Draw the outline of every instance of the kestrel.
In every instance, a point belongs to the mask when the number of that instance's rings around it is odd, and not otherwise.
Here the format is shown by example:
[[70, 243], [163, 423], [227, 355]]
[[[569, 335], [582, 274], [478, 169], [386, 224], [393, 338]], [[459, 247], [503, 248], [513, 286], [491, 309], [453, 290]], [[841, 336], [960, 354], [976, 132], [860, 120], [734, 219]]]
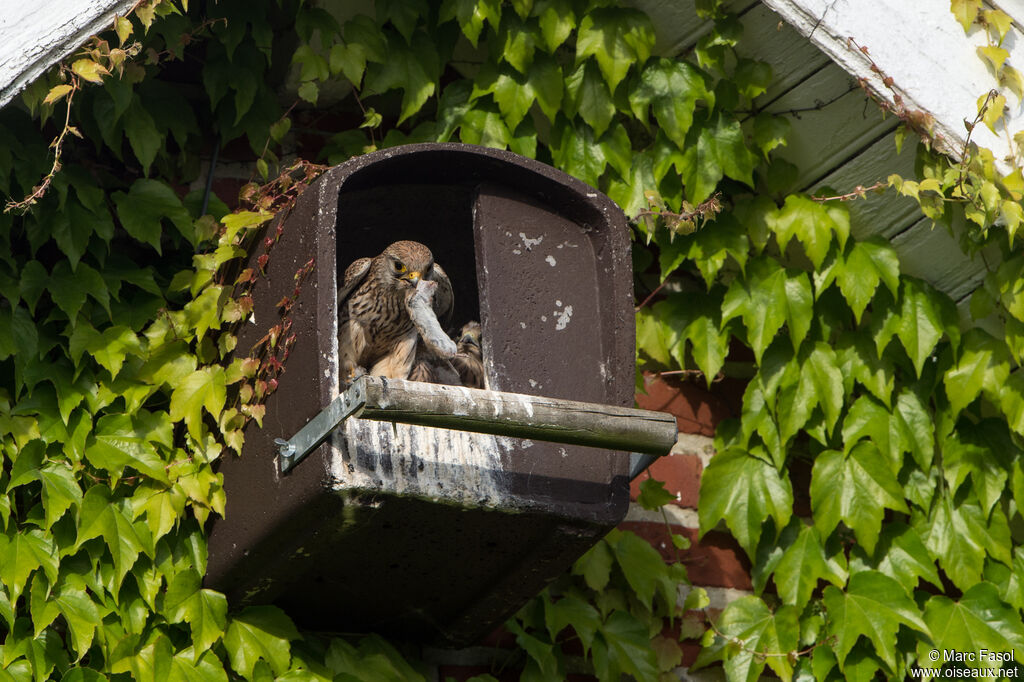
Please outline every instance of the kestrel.
[[[430, 250], [422, 244], [412, 241], [399, 241], [392, 244], [376, 257], [358, 259], [346, 269], [338, 295], [339, 337], [339, 360], [343, 381], [350, 381], [364, 373], [392, 378], [407, 379], [413, 366], [420, 332], [410, 315], [409, 306], [419, 286], [421, 294], [432, 297], [431, 311], [436, 318], [431, 326], [440, 328], [447, 324], [453, 307], [450, 283], [442, 268], [435, 264]], [[420, 281], [437, 283], [436, 287], [422, 287]], [[425, 325], [421, 314], [420, 328]]]
[[479, 322], [471, 321], [462, 327], [457, 345], [457, 353], [451, 362], [459, 377], [461, 385], [472, 388], [485, 388], [481, 340], [482, 330]]

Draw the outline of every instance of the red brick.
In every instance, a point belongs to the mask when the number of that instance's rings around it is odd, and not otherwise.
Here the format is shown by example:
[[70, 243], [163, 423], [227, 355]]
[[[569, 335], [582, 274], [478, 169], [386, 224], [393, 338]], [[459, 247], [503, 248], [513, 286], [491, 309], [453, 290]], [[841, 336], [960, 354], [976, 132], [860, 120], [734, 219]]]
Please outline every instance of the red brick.
[[[674, 494], [678, 494], [678, 499], [672, 503], [678, 506], [697, 509], [702, 463], [698, 455], [678, 454], [659, 458], [648, 470], [651, 477], [665, 483], [665, 489]], [[640, 490], [640, 483], [648, 477], [641, 475], [631, 482], [631, 499], [636, 500]]]
[[[692, 541], [691, 548], [677, 552], [687, 569], [690, 580], [694, 585], [748, 590], [752, 588], [749, 572], [750, 564], [742, 550], [731, 536], [717, 531], [709, 531], [702, 540], [698, 541], [698, 530], [672, 524], [671, 532], [683, 535]], [[631, 531], [644, 538], [668, 561], [675, 561], [678, 555], [667, 534], [668, 530], [663, 523], [651, 522], [623, 522], [618, 528]]]
[[671, 376], [660, 377], [650, 374], [645, 374], [645, 393], [637, 393], [636, 398], [638, 406], [645, 409], [671, 413], [676, 417], [679, 430], [685, 433], [713, 436], [718, 423], [723, 419], [731, 417], [737, 413], [719, 393], [717, 384], [714, 391], [709, 391], [701, 384]]

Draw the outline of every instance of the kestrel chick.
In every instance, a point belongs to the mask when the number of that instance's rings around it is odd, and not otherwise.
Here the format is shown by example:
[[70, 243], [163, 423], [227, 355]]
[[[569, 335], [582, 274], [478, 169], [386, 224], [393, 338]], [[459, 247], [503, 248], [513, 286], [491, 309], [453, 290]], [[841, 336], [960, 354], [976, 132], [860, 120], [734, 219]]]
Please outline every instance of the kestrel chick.
[[480, 322], [472, 321], [462, 327], [457, 345], [457, 352], [451, 363], [458, 373], [462, 385], [471, 388], [484, 388], [484, 366], [482, 360], [482, 332]]
[[422, 244], [412, 241], [400, 241], [392, 244], [376, 257], [358, 259], [346, 269], [343, 283], [338, 292], [339, 340], [339, 359], [342, 379], [349, 382], [363, 373], [391, 378], [407, 378], [413, 364], [419, 334], [410, 317], [407, 305], [421, 279], [438, 282], [437, 291], [446, 291], [447, 295], [434, 295], [433, 310], [441, 325], [446, 324], [452, 309], [451, 286], [443, 269], [435, 265], [430, 250]]

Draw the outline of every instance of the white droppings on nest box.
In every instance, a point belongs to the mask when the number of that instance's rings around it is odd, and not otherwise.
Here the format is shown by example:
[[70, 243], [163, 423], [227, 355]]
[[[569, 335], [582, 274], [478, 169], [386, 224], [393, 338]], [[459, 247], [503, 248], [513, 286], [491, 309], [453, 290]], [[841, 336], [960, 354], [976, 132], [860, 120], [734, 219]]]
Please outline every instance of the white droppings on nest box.
[[548, 264], [553, 267], [556, 265], [556, 260], [551, 254], [547, 255], [545, 259]]
[[519, 249], [513, 249], [512, 253], [515, 255], [521, 255], [522, 253], [523, 252]]
[[534, 442], [529, 439], [525, 439], [521, 441], [521, 446], [523, 449], [527, 449], [533, 446]]
[[513, 449], [516, 445], [508, 438], [447, 429], [349, 418], [333, 444], [343, 439], [346, 458], [334, 447], [329, 467], [330, 478], [339, 489], [358, 487], [369, 489], [382, 489], [402, 494], [432, 497], [464, 504], [495, 505], [505, 501], [506, 495], [499, 484], [502, 454]]
[[533, 247], [538, 245], [542, 243], [544, 236], [542, 235], [538, 237], [534, 238], [527, 237], [527, 236], [524, 232], [520, 232], [519, 236], [522, 241], [523, 245], [527, 251], [531, 251]]
[[573, 313], [573, 306], [567, 305], [563, 310], [552, 313], [557, 316], [555, 328], [557, 330], [564, 330], [567, 326]]
[[521, 321], [519, 324], [520, 324], [521, 329], [525, 329], [527, 328], [527, 324], [526, 323]]

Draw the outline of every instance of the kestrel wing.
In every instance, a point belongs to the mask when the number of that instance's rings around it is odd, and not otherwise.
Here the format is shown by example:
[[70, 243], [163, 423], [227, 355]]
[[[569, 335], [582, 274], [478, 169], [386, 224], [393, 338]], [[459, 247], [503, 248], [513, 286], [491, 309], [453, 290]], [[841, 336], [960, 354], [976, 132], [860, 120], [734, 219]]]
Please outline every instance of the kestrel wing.
[[441, 327], [446, 329], [450, 326], [454, 305], [454, 297], [450, 279], [444, 270], [439, 264], [435, 263], [428, 279], [435, 281], [438, 285], [433, 298], [433, 310]]
[[355, 261], [347, 267], [344, 273], [342, 285], [339, 287], [337, 299], [340, 308], [342, 302], [346, 300], [351, 293], [361, 285], [370, 269], [372, 258], [364, 257]]

